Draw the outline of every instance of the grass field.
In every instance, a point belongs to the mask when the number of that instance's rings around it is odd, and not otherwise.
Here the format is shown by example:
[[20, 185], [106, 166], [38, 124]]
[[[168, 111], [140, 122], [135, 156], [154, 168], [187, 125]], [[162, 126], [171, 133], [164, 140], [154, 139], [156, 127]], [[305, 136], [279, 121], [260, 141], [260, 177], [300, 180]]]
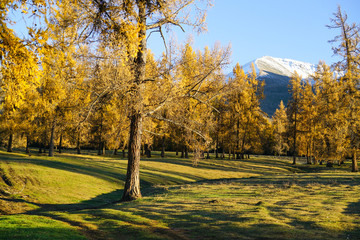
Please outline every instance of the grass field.
[[70, 152], [52, 157], [36, 155], [29, 156], [21, 153], [7, 153], [0, 150], [0, 239], [360, 239], [360, 173], [351, 173], [350, 162], [332, 168], [305, 165], [301, 162], [296, 166], [291, 165], [290, 159], [265, 156], [253, 156], [249, 159], [239, 160], [202, 159], [197, 167], [193, 167], [191, 160], [178, 158], [171, 152], [163, 159], [156, 155], [149, 159], [144, 158], [141, 163], [141, 181], [143, 198], [132, 202], [120, 202], [126, 170], [126, 160], [119, 157], [110, 156], [97, 156], [93, 154], [76, 155]]

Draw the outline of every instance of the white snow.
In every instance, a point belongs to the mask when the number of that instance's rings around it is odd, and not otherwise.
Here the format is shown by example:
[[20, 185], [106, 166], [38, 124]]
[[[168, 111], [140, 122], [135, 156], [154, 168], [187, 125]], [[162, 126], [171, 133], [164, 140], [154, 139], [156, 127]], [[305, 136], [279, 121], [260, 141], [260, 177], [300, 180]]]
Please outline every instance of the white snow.
[[295, 71], [304, 79], [310, 78], [314, 73], [316, 69], [316, 65], [295, 60], [282, 58], [277, 58], [268, 56], [264, 56], [248, 63], [243, 66], [243, 68], [246, 73], [250, 73], [252, 71], [251, 64], [254, 63], [257, 74], [261, 76], [263, 75], [267, 75], [267, 73], [272, 73], [286, 76], [291, 77]]

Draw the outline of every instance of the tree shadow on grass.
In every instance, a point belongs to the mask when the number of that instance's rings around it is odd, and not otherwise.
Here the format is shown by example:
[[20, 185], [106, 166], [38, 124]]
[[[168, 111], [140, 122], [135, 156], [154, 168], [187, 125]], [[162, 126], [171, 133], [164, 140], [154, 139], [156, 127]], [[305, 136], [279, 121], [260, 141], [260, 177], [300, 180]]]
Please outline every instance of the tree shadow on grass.
[[[38, 208], [22, 213], [24, 215], [38, 217], [44, 217], [63, 222], [79, 229], [81, 233], [89, 239], [105, 239], [104, 233], [88, 226], [84, 222], [75, 220], [65, 217], [63, 213], [66, 215], [70, 215], [74, 212], [87, 210], [91, 212], [97, 209], [104, 208], [119, 203], [123, 193], [123, 190], [118, 189], [111, 192], [99, 195], [94, 198], [82, 201], [78, 203], [60, 204], [40, 204], [22, 199], [0, 198], [1, 200], [5, 200], [10, 202], [31, 204], [36, 206]], [[41, 227], [37, 228], [28, 228], [30, 238], [22, 238], [20, 235], [19, 239], [73, 239], [71, 238], [61, 238], [62, 234], [60, 229], [53, 229], [53, 231], [48, 227], [43, 229]], [[8, 228], [4, 234], [11, 236], [16, 236], [16, 228]], [[48, 236], [47, 233], [56, 233], [58, 230], [58, 234], [54, 237], [46, 238], [42, 238], [42, 236]], [[75, 239], [84, 239], [81, 236]], [[45, 231], [43, 235], [40, 234], [41, 231]], [[70, 230], [65, 228], [66, 232]]]
[[[166, 204], [162, 207], [145, 204], [127, 205], [118, 205], [111, 208], [113, 214], [109, 214], [109, 211], [98, 210], [92, 213], [99, 218], [106, 216], [110, 219], [116, 222], [128, 222], [133, 223], [126, 227], [136, 232], [137, 224], [144, 222], [144, 225], [150, 225], [152, 221], [158, 222], [162, 222], [166, 219], [172, 219], [167, 224], [170, 229], [177, 229], [181, 236], [185, 236], [189, 239], [261, 239], [343, 239], [341, 237], [337, 238], [337, 233], [329, 233], [328, 229], [323, 229], [315, 226], [314, 222], [308, 222], [296, 220], [295, 227], [288, 225], [272, 223], [253, 223], [264, 221], [264, 219], [255, 219], [252, 217], [246, 217], [244, 212], [237, 213], [218, 211], [215, 204], [213, 211], [205, 210], [190, 210], [188, 204], [180, 202], [172, 202], [173, 206], [167, 206]], [[121, 227], [114, 225], [114, 227], [122, 231]], [[254, 212], [258, 211], [256, 206], [254, 206]], [[106, 226], [100, 224], [100, 228], [105, 228]], [[117, 215], [117, 211], [123, 213]], [[198, 203], [204, 205], [209, 203]], [[147, 218], [147, 221], [142, 220]]]
[[345, 232], [347, 239], [359, 239], [360, 233], [360, 200], [357, 202], [353, 202], [348, 205], [344, 212], [346, 214], [353, 215], [357, 215], [358, 217], [358, 224], [356, 228], [351, 231]]

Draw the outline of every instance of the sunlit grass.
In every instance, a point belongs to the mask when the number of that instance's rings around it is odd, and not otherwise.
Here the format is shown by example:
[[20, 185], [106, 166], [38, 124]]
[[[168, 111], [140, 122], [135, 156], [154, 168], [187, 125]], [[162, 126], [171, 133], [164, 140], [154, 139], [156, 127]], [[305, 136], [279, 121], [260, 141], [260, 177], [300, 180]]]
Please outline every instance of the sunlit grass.
[[86, 237], [80, 234], [75, 227], [71, 227], [69, 224], [46, 217], [39, 216], [23, 215], [12, 215], [10, 216], [0, 216], [0, 239], [8, 240], [10, 239], [27, 240], [29, 239], [46, 240], [52, 239], [57, 240], [69, 239], [76, 240], [86, 239]]
[[291, 165], [291, 159], [262, 156], [253, 156], [249, 159], [240, 160], [216, 159], [202, 159], [197, 167], [192, 166], [192, 159], [179, 159], [174, 153], [167, 153], [167, 158], [161, 158], [155, 153], [152, 158], [141, 160], [141, 181], [143, 198], [132, 202], [120, 203], [127, 161], [119, 156], [98, 156], [94, 154], [76, 155], [68, 153], [51, 158], [39, 155], [30, 156], [19, 153], [11, 154], [0, 151], [0, 167], [15, 185], [9, 187], [1, 178], [0, 214], [16, 214], [2, 216], [0, 223], [0, 238], [17, 234], [18, 239], [80, 239], [84, 236], [89, 239], [332, 239], [356, 239], [360, 234], [360, 176], [356, 173], [351, 173], [350, 163], [332, 168], [323, 166]]

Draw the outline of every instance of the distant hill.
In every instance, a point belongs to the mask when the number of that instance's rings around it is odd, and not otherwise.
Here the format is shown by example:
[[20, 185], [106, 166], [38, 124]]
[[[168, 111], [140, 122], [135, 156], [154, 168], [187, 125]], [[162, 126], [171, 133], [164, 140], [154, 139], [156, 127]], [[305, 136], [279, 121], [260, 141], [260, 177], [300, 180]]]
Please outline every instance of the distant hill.
[[264, 56], [248, 63], [243, 66], [244, 71], [247, 73], [252, 71], [251, 66], [254, 62], [255, 69], [259, 80], [265, 81], [265, 85], [264, 89], [265, 99], [261, 101], [261, 109], [265, 112], [271, 117], [279, 105], [282, 99], [286, 107], [290, 96], [288, 92], [288, 86], [290, 78], [295, 71], [304, 79], [310, 78], [314, 73], [316, 69], [316, 65], [290, 59], [285, 59], [272, 57], [268, 56]]

